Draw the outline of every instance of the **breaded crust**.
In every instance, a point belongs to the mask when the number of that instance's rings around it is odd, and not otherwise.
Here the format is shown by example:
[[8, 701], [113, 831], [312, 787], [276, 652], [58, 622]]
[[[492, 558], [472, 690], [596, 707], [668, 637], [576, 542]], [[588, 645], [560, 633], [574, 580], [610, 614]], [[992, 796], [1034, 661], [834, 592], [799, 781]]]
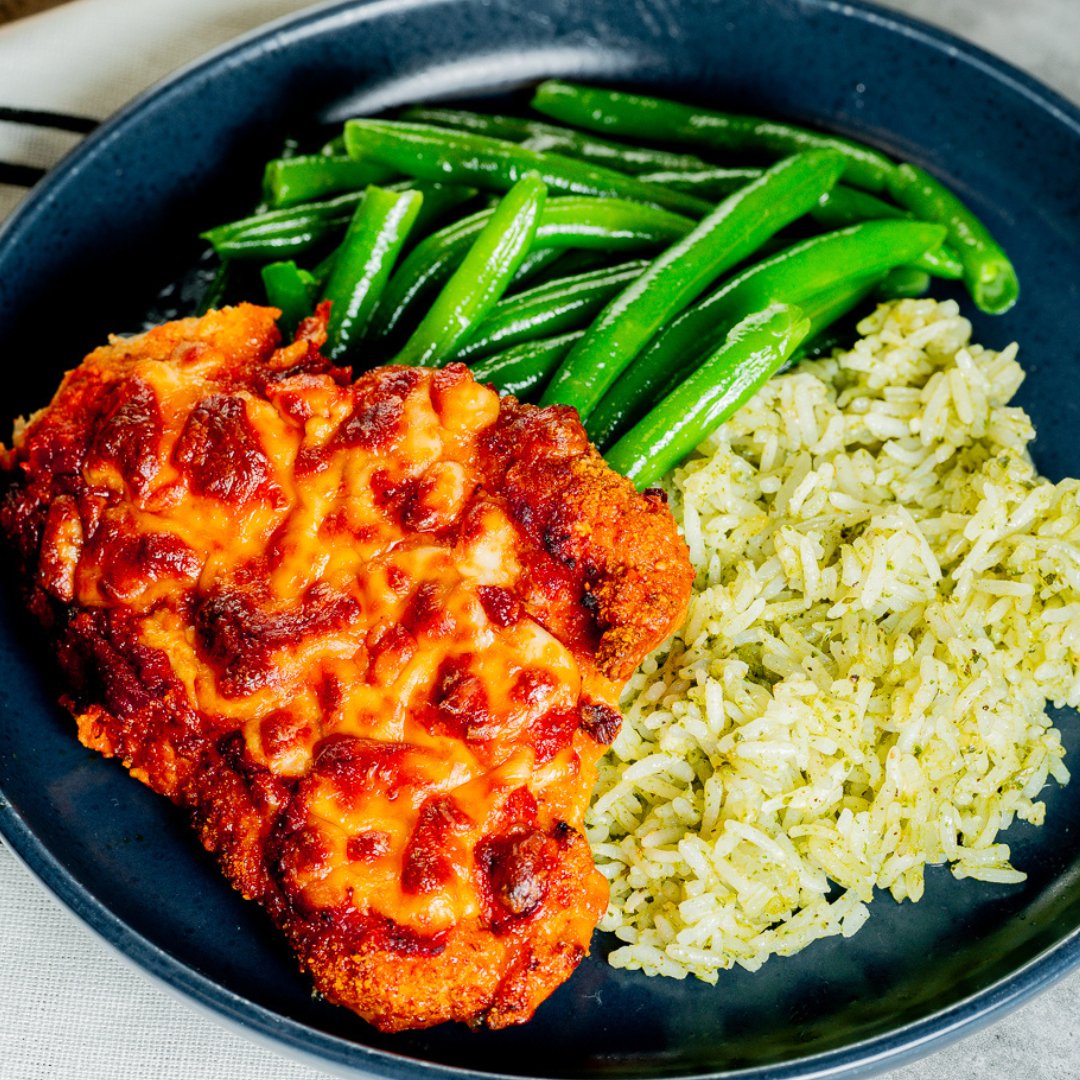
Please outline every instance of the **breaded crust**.
[[29, 606], [49, 631], [68, 678], [80, 738], [189, 811], [200, 837], [237, 889], [266, 907], [322, 993], [388, 1031], [454, 1020], [497, 1027], [523, 1022], [584, 956], [608, 895], [581, 830], [598, 759], [620, 726], [617, 701], [623, 680], [684, 617], [692, 575], [684, 545], [659, 494], [641, 495], [604, 465], [571, 409], [526, 406], [475, 383], [466, 369], [379, 368], [355, 380], [320, 355], [326, 311], [304, 324], [295, 342], [281, 346], [271, 310], [244, 305], [110, 342], [67, 375], [53, 402], [21, 429], [2, 459], [9, 475], [0, 523], [21, 561]]

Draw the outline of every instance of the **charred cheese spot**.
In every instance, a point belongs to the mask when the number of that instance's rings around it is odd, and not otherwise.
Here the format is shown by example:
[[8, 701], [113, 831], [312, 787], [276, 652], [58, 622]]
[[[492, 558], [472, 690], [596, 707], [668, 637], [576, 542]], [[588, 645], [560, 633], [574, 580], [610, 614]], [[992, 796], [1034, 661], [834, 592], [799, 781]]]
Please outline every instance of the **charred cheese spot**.
[[390, 686], [399, 679], [417, 652], [418, 644], [416, 639], [405, 626], [395, 623], [390, 625], [381, 625], [373, 628], [368, 637], [368, 651], [371, 668], [371, 678], [374, 683], [383, 686]]
[[262, 447], [257, 433], [247, 415], [244, 398], [215, 394], [200, 401], [193, 410], [174, 448], [174, 458], [180, 471], [188, 477], [193, 493], [217, 499], [227, 503], [244, 503], [256, 497], [265, 497], [275, 490], [269, 461]]
[[308, 441], [316, 445], [329, 437], [343, 420], [348, 396], [346, 391], [324, 373], [302, 372], [289, 376], [279, 377], [268, 383], [265, 392], [267, 399], [278, 411], [283, 418], [292, 424], [303, 428]]
[[445, 658], [437, 672], [432, 694], [431, 726], [440, 732], [465, 741], [482, 741], [496, 734], [498, 718], [491, 715], [485, 682], [471, 669], [476, 659], [473, 654], [467, 653]]
[[456, 462], [440, 461], [432, 465], [419, 480], [401, 512], [401, 525], [406, 531], [429, 532], [449, 527], [458, 517], [475, 484], [464, 467]]
[[263, 759], [276, 775], [297, 776], [305, 774], [310, 764], [313, 729], [309, 720], [289, 709], [277, 709], [258, 721], [259, 735], [259, 748]]
[[613, 742], [621, 725], [621, 716], [617, 709], [608, 704], [598, 701], [584, 701], [581, 706], [581, 728], [596, 742], [606, 746]]
[[431, 399], [439, 419], [448, 432], [460, 435], [476, 434], [490, 427], [498, 419], [500, 408], [498, 395], [491, 389], [475, 382], [463, 364], [451, 364], [435, 373], [431, 381]]
[[580, 719], [576, 709], [554, 707], [539, 715], [529, 728], [527, 738], [534, 751], [535, 759], [538, 765], [545, 764], [572, 745], [575, 732], [578, 728]]
[[447, 602], [448, 589], [436, 582], [424, 581], [414, 592], [402, 616], [402, 626], [417, 637], [434, 638], [443, 637], [453, 634], [456, 628], [453, 612]]
[[218, 686], [225, 696], [236, 697], [247, 695], [269, 684], [286, 682], [291, 674], [290, 665], [302, 665], [314, 655], [333, 654], [343, 648], [348, 652], [354, 652], [362, 639], [358, 638], [360, 607], [353, 597], [336, 592], [330, 585], [320, 582], [294, 601], [270, 605], [263, 603], [257, 589], [221, 588], [199, 599], [194, 618], [197, 639], [204, 659], [216, 669]]
[[159, 401], [152, 387], [137, 376], [114, 385], [111, 393], [112, 401], [101, 423], [86, 462], [89, 473], [112, 467], [137, 498], [145, 497], [160, 468], [163, 425]]
[[402, 876], [402, 887], [409, 893], [424, 893], [436, 891], [454, 880], [462, 863], [455, 858], [455, 839], [472, 824], [470, 819], [449, 796], [437, 796], [426, 802], [422, 808], [414, 830], [406, 848]]
[[307, 825], [293, 832], [283, 847], [275, 869], [292, 895], [301, 901], [307, 909], [325, 904], [331, 897], [319, 894], [318, 887], [334, 870], [335, 842], [338, 838], [336, 829], [324, 822]]
[[379, 830], [365, 829], [349, 838], [347, 845], [347, 856], [350, 861], [370, 862], [375, 861], [385, 856], [390, 848], [390, 838], [387, 833]]
[[163, 595], [171, 595], [178, 583], [193, 583], [201, 569], [201, 560], [188, 544], [171, 532], [139, 531], [130, 517], [120, 512], [106, 512], [87, 544], [76, 575], [77, 594], [84, 603], [120, 601], [143, 607]]
[[45, 523], [41, 546], [42, 554], [38, 569], [38, 581], [42, 588], [56, 599], [65, 602], [71, 602], [75, 596], [75, 577], [82, 552], [84, 531], [76, 500], [71, 495], [61, 495], [49, 507]]
[[423, 374], [416, 369], [400, 367], [379, 371], [375, 378], [357, 383], [353, 388], [353, 410], [337, 432], [334, 442], [335, 448], [360, 449], [378, 454], [386, 453], [394, 449], [405, 434], [405, 410], [408, 399], [423, 378]]
[[476, 859], [480, 872], [485, 900], [485, 913], [490, 926], [498, 933], [504, 931], [511, 925], [536, 914], [547, 894], [550, 866], [557, 858], [556, 844], [550, 838], [536, 831], [522, 831], [499, 837], [485, 839], [476, 851]]
[[515, 676], [510, 691], [510, 698], [527, 706], [548, 700], [557, 689], [558, 685], [556, 678], [545, 668], [522, 668]]
[[524, 610], [519, 600], [511, 591], [503, 587], [482, 585], [478, 587], [477, 594], [488, 618], [494, 625], [504, 628], [514, 625], [524, 617]]
[[340, 734], [336, 734], [323, 740], [317, 750], [313, 772], [315, 776], [327, 779], [336, 796], [346, 806], [356, 806], [374, 788], [394, 795], [405, 780], [404, 767], [411, 750], [406, 744], [382, 742]]

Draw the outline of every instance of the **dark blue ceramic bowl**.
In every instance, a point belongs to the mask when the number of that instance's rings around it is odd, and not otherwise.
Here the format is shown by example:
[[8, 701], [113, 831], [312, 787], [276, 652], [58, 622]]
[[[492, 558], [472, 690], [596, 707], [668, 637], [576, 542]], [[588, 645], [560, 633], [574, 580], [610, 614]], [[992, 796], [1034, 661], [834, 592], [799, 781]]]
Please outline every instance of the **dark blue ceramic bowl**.
[[[637, 86], [748, 111], [773, 113], [856, 136], [932, 168], [971, 202], [1014, 256], [1025, 290], [1014, 312], [995, 320], [973, 314], [977, 339], [996, 347], [1019, 338], [1029, 378], [1020, 398], [1038, 423], [1037, 462], [1053, 478], [1078, 471], [1076, 379], [1080, 315], [1080, 113], [1036, 83], [955, 39], [868, 6], [824, 0], [648, 0], [389, 0], [337, 5], [276, 25], [198, 64], [136, 102], [84, 143], [36, 192], [0, 235], [0, 355], [4, 359], [6, 419], [46, 402], [62, 373], [109, 332], [138, 327], [164, 284], [177, 280], [198, 255], [197, 231], [245, 210], [256, 193], [260, 166], [288, 131], [312, 131], [318, 122], [432, 97], [501, 94], [551, 74]], [[71, 721], [55, 704], [61, 687], [49, 657], [9, 593], [0, 621], [0, 830], [33, 872], [97, 932], [144, 968], [244, 1030], [343, 1071], [406, 1078], [456, 1070], [530, 1077], [639, 1076], [810, 1077], [865, 1074], [927, 1050], [1022, 1001], [1072, 967], [1080, 957], [1080, 802], [1069, 789], [1047, 791], [1048, 823], [1041, 831], [1017, 824], [1006, 836], [1029, 880], [1011, 888], [953, 881], [946, 870], [931, 870], [923, 902], [899, 906], [883, 897], [857, 938], [820, 941], [792, 959], [773, 959], [760, 973], [730, 972], [714, 987], [613, 971], [603, 961], [610, 942], [598, 935], [593, 955], [526, 1027], [491, 1035], [453, 1027], [386, 1038], [345, 1011], [319, 1002], [262, 913], [232, 892], [171, 807], [74, 741]], [[1073, 756], [1080, 738], [1072, 713], [1057, 717]]]

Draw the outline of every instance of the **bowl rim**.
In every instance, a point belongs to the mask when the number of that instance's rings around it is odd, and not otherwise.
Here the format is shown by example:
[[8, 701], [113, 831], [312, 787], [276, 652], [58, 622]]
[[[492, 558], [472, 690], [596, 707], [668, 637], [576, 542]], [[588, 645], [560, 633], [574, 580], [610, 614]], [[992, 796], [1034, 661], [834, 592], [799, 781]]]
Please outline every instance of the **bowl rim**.
[[[192, 1006], [245, 1037], [320, 1068], [348, 1076], [366, 1075], [394, 1080], [429, 1080], [435, 1073], [470, 1080], [522, 1080], [521, 1076], [449, 1065], [367, 1045], [325, 1032], [266, 1008], [195, 971], [134, 929], [95, 896], [65, 867], [0, 791], [0, 836], [26, 871], [116, 955]], [[867, 1076], [928, 1054], [991, 1023], [1053, 985], [1080, 964], [1080, 924], [1007, 975], [943, 1009], [885, 1032], [838, 1048], [768, 1066], [664, 1074], [706, 1080], [816, 1080]], [[474, 3], [478, 0], [330, 0], [272, 20], [218, 46], [151, 85], [101, 123], [58, 162], [0, 226], [0, 265], [9, 246], [17, 246], [48, 210], [56, 195], [77, 177], [102, 148], [123, 137], [127, 128], [148, 110], [167, 102], [201, 76], [211, 77], [224, 62], [244, 64], [269, 47], [285, 51], [297, 37], [325, 33], [344, 22], [352, 24], [411, 9]], [[1080, 107], [1027, 72], [950, 32], [866, 0], [783, 0], [802, 15], [817, 11], [877, 26], [951, 58], [1012, 90], [1060, 123], [1080, 142]]]

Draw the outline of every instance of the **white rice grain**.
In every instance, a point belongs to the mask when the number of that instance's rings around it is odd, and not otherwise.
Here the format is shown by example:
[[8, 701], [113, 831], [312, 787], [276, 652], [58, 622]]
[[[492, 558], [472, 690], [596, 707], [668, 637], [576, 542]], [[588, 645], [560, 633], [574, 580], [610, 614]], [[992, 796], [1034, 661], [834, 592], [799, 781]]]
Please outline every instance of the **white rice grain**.
[[1045, 703], [1080, 705], [1080, 484], [1073, 479], [1052, 485], [1037, 474], [1026, 451], [1034, 431], [1024, 412], [1007, 404], [1024, 378], [1013, 345], [998, 354], [970, 343], [970, 326], [953, 303], [920, 299], [883, 305], [862, 324], [855, 348], [775, 378], [671, 477], [670, 490], [698, 576], [686, 623], [678, 635], [645, 661], [626, 689], [624, 727], [602, 766], [587, 824], [598, 866], [611, 883], [610, 907], [601, 925], [626, 943], [609, 955], [614, 966], [709, 981], [734, 963], [754, 971], [772, 955], [790, 955], [822, 936], [854, 934], [866, 922], [875, 888], [917, 902], [926, 865], [951, 863], [954, 876], [1005, 885], [1025, 880], [998, 836], [1017, 818], [1039, 825], [1046, 814], [1039, 796], [1049, 778], [1068, 782], [1060, 736], [1045, 713]]

